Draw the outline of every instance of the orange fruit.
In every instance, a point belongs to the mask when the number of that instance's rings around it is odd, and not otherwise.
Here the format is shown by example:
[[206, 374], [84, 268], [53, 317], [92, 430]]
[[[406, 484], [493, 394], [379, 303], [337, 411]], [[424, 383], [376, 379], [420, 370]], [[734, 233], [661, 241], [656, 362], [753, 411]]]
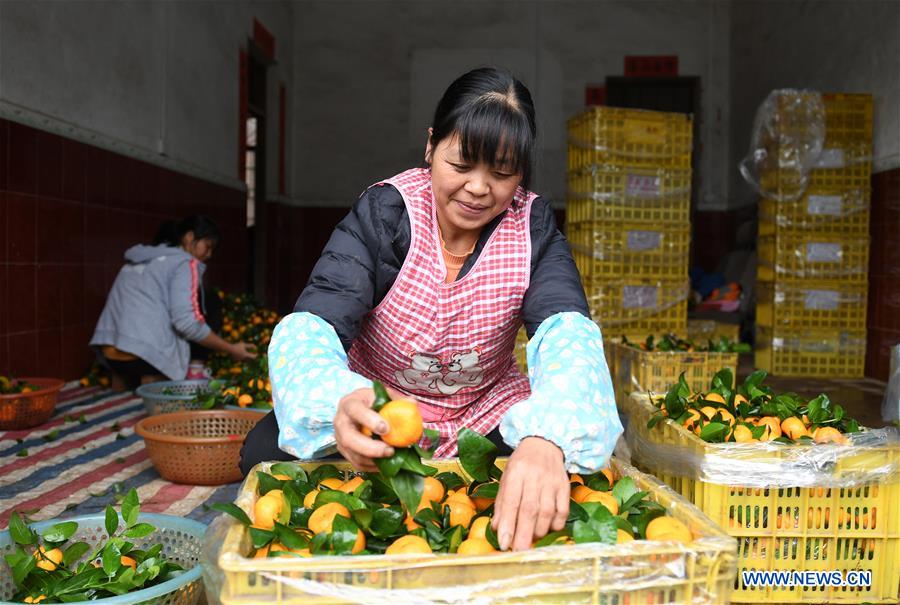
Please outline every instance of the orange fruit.
[[713, 392], [709, 392], [702, 398], [707, 401], [711, 401], [719, 403], [724, 404], [726, 403], [723, 397], [719, 393]]
[[455, 501], [464, 503], [470, 506], [475, 507], [473, 500], [469, 497], [464, 488], [460, 488], [459, 490], [455, 491], [451, 490], [449, 494], [447, 495], [446, 502]]
[[743, 425], [734, 426], [733, 435], [735, 442], [741, 443], [755, 441], [752, 434], [751, 430], [747, 427]]
[[689, 430], [693, 430], [696, 424], [702, 417], [700, 413], [694, 408], [688, 410], [690, 417], [686, 419], [682, 424], [683, 427]]
[[319, 483], [319, 487], [325, 487], [334, 490], [339, 490], [345, 484], [341, 479], [333, 477], [328, 478], [324, 479]]
[[605, 506], [613, 515], [618, 514], [618, 504], [616, 499], [609, 492], [595, 491], [592, 493], [587, 495], [581, 503], [598, 502]]
[[408, 447], [416, 443], [421, 439], [424, 429], [422, 416], [415, 402], [403, 399], [391, 401], [384, 405], [378, 413], [388, 422], [389, 432], [381, 436], [381, 440], [394, 447]]
[[252, 396], [248, 394], [242, 394], [238, 399], [238, 405], [241, 407], [246, 407], [252, 404], [253, 400]]
[[458, 500], [448, 500], [446, 505], [450, 510], [449, 521], [450, 527], [460, 525], [465, 528], [468, 528], [477, 512], [474, 506], [466, 502]]
[[351, 550], [351, 554], [358, 554], [365, 549], [366, 544], [365, 537], [362, 531], [358, 529], [357, 532], [357, 537], [354, 545]]
[[634, 541], [634, 538], [632, 534], [621, 529], [617, 529], [617, 538], [616, 542], [621, 544], [622, 543]]
[[739, 394], [735, 394], [734, 401], [734, 406], [737, 406], [742, 403], [749, 403], [748, 401], [743, 395]]
[[476, 538], [469, 538], [461, 542], [457, 550], [458, 555], [474, 555], [489, 554], [497, 551], [486, 539]]
[[705, 406], [699, 409], [700, 411], [707, 419], [711, 419], [718, 414], [727, 423], [732, 426], [735, 422], [735, 419], [731, 413], [725, 408], [715, 408], [711, 406]]
[[288, 550], [284, 545], [278, 542], [273, 542], [259, 549], [258, 549], [254, 555], [254, 558], [264, 558], [268, 557], [269, 552], [286, 551]]
[[816, 428], [812, 435], [813, 439], [816, 443], [835, 443], [844, 444], [848, 443], [847, 437], [834, 428], [821, 426], [821, 427]]
[[578, 474], [572, 474], [570, 477], [570, 483], [577, 483], [583, 485], [584, 485], [584, 481], [582, 477]]
[[61, 562], [63, 558], [63, 553], [59, 548], [55, 548], [48, 551], [42, 546], [34, 554], [35, 558], [38, 559], [36, 566], [41, 569], [47, 571], [54, 571]]
[[445, 493], [445, 489], [442, 483], [433, 477], [424, 477], [424, 483], [422, 497], [416, 510], [421, 510], [424, 508], [429, 507], [431, 502], [440, 502], [443, 500]]
[[606, 477], [610, 486], [614, 485], [615, 481], [614, 476], [610, 468], [605, 468], [600, 471], [601, 475], [602, 474]]
[[482, 539], [486, 539], [487, 526], [491, 523], [491, 518], [486, 516], [482, 517], [479, 517], [472, 521], [468, 534], [469, 539], [475, 538]]
[[317, 489], [313, 489], [305, 495], [303, 502], [303, 506], [306, 508], [313, 508], [317, 496], [321, 491]]
[[276, 474], [272, 476], [279, 480], [284, 481], [291, 480], [291, 479], [288, 475], [280, 474]]
[[595, 491], [588, 487], [583, 485], [579, 485], [571, 490], [571, 499], [578, 503], [582, 503], [587, 496]]
[[408, 531], [412, 532], [413, 531], [422, 527], [419, 524], [415, 522], [413, 516], [407, 513], [404, 523]]
[[691, 532], [685, 524], [675, 518], [667, 516], [661, 516], [652, 520], [646, 527], [646, 536], [648, 540], [657, 541], [676, 541], [684, 543], [690, 543], [693, 539]]
[[397, 539], [386, 549], [385, 554], [391, 555], [396, 554], [431, 554], [432, 550], [427, 540], [419, 536], [413, 535], [405, 535]]
[[46, 599], [46, 595], [41, 594], [36, 597], [26, 596], [23, 601], [25, 603], [38, 603]]
[[790, 417], [783, 420], [781, 424], [782, 435], [783, 434], [794, 440], [798, 439], [802, 436], [807, 436], [809, 435], [808, 431], [802, 421], [802, 420], [796, 417]]
[[758, 426], [762, 426], [764, 425], [768, 427], [764, 434], [760, 437], [760, 441], [770, 441], [779, 437], [782, 435], [781, 423], [777, 417], [771, 416], [764, 416], [754, 423]]
[[332, 531], [333, 522], [335, 517], [339, 515], [350, 519], [350, 514], [347, 508], [336, 502], [332, 502], [323, 505], [314, 510], [308, 521], [308, 528], [315, 534], [323, 532], [327, 533]]
[[259, 498], [254, 505], [254, 525], [262, 529], [273, 529], [275, 521], [281, 513], [284, 504], [283, 499], [279, 494], [274, 496], [272, 491]]
[[341, 485], [338, 489], [343, 492], [351, 494], [364, 482], [363, 478], [359, 476], [356, 476]]
[[121, 565], [130, 567], [136, 570], [136, 560], [128, 556], [122, 555], [120, 558]]

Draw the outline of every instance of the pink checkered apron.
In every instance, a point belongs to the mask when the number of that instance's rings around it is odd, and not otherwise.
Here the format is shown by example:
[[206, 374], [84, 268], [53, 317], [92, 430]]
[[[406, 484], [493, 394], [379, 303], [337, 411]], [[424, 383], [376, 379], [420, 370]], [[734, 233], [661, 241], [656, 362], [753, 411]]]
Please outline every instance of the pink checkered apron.
[[529, 217], [532, 203], [536, 195], [518, 187], [510, 207], [469, 272], [460, 279], [447, 284], [430, 173], [427, 169], [412, 169], [376, 185], [389, 184], [397, 188], [404, 199], [411, 225], [410, 250], [393, 286], [380, 304], [368, 314], [349, 352], [350, 369], [362, 375], [379, 381], [418, 400], [426, 426], [441, 432], [436, 457], [453, 457], [457, 452], [456, 434], [463, 426], [485, 435], [497, 427], [506, 410], [530, 395], [529, 382], [516, 366], [512, 352], [520, 321], [523, 296], [529, 284], [531, 249]]

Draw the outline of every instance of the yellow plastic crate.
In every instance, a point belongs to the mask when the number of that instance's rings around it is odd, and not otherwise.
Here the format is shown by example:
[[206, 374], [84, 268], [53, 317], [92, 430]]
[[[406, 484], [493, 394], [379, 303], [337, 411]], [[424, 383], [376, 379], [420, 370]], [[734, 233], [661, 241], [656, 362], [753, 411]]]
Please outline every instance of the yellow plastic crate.
[[[873, 96], [868, 94], [822, 93], [821, 98], [825, 113], [825, 135], [824, 148], [837, 148], [846, 147], [862, 143], [871, 145], [873, 130]], [[778, 98], [777, 116], [774, 133], [778, 139], [788, 136], [798, 136], [810, 128], [806, 118], [806, 107], [797, 104], [797, 100], [807, 99], [811, 103], [816, 92], [800, 92], [789, 95], [783, 95]]]
[[793, 376], [835, 378], [860, 378], [864, 376], [866, 348], [866, 330], [852, 331], [772, 328], [758, 324], [755, 354], [755, 364], [757, 368], [765, 369], [778, 376]]
[[573, 171], [586, 166], [597, 165], [638, 166], [657, 168], [689, 169], [691, 165], [692, 134], [692, 119], [690, 115], [611, 107], [594, 107], [568, 120], [569, 151], [568, 158], [568, 170]]
[[687, 323], [687, 334], [689, 339], [696, 341], [700, 343], [705, 343], [710, 340], [717, 342], [724, 337], [735, 343], [739, 342], [740, 338], [740, 325], [710, 320], [688, 318]]
[[[833, 467], [822, 471], [823, 487], [744, 487], [714, 483], [689, 476], [689, 471], [674, 472], [670, 464], [648, 457], [636, 458], [643, 451], [664, 452], [657, 447], [671, 446], [681, 452], [690, 452], [698, 462], [715, 456], [717, 468], [727, 465], [729, 444], [708, 444], [669, 419], [648, 430], [647, 422], [657, 410], [646, 396], [636, 394], [626, 400], [622, 407], [628, 418], [629, 443], [650, 444], [632, 448], [637, 466], [653, 474], [699, 507], [738, 541], [738, 569], [732, 603], [897, 603], [900, 593], [900, 479], [896, 472], [888, 483], [865, 483], [851, 487], [824, 487], [831, 478], [900, 463], [900, 447], [894, 445], [860, 448], [843, 458]], [[867, 570], [872, 572], [872, 585], [868, 588], [824, 587], [820, 588], [760, 587], [742, 586], [740, 573], [744, 570], [768, 571], [787, 570], [808, 571]], [[777, 465], [782, 456], [804, 457], [796, 452], [775, 452], [761, 448], [759, 454], [752, 454], [754, 460]], [[745, 449], [734, 460], [746, 465], [750, 452]], [[797, 445], [792, 448], [822, 447], [814, 445]]]
[[707, 390], [715, 374], [725, 368], [731, 369], [733, 376], [737, 375], [738, 353], [700, 352], [680, 352], [646, 351], [623, 344], [616, 344], [614, 353], [616, 369], [614, 383], [617, 400], [621, 403], [634, 392], [645, 392], [664, 394], [670, 386], [677, 383], [682, 372], [688, 384], [695, 392]]
[[768, 198], [761, 200], [759, 214], [759, 235], [770, 235], [779, 230], [801, 230], [860, 237], [868, 237], [869, 231], [871, 189], [869, 187], [858, 189], [830, 189], [816, 186], [809, 188], [799, 200], [779, 202]]
[[626, 275], [638, 278], [671, 279], [687, 279], [691, 228], [687, 225], [650, 225], [638, 223], [581, 223], [567, 226], [567, 235], [579, 273], [585, 278], [620, 278]]
[[592, 199], [571, 197], [567, 199], [566, 212], [566, 223], [612, 224], [617, 223], [641, 223], [653, 225], [676, 225], [681, 226], [689, 224], [690, 216], [690, 201], [685, 201], [669, 203], [652, 203], [630, 204], [607, 202], [600, 203]]
[[[212, 554], [219, 574], [212, 583], [207, 577], [207, 590], [214, 590], [223, 605], [248, 605], [262, 602], [297, 605], [352, 603], [459, 603], [482, 602], [512, 603], [669, 604], [725, 603], [732, 588], [736, 560], [733, 541], [697, 509], [656, 479], [614, 459], [611, 466], [616, 474], [633, 477], [637, 486], [689, 527], [697, 538], [690, 546], [642, 541], [612, 546], [590, 545], [550, 547], [521, 552], [508, 552], [469, 557], [453, 555], [412, 555], [404, 558], [379, 556], [248, 559], [252, 548], [248, 531], [236, 522], [230, 522], [219, 552]], [[255, 500], [256, 476], [252, 471], [242, 486], [236, 503], [249, 512]], [[466, 474], [456, 459], [431, 462], [440, 470]], [[336, 463], [340, 469], [350, 474], [348, 463]], [[307, 471], [322, 463], [305, 463]], [[254, 468], [267, 470], [269, 462]]]
[[[679, 310], [685, 308], [690, 286], [687, 279], [676, 279], [664, 280], [624, 278], [616, 279], [604, 279], [586, 278], [582, 275], [582, 281], [593, 319], [606, 328], [655, 317], [662, 321], [670, 315], [681, 317], [681, 329], [677, 334], [683, 334], [686, 330], [686, 314]], [[664, 329], [651, 329], [644, 331], [645, 336], [650, 333], [666, 332]]]
[[781, 280], [774, 282], [757, 282], [757, 297], [756, 318], [757, 324], [770, 327], [805, 328], [865, 331], [866, 327], [867, 300], [868, 288], [866, 284], [847, 284], [841, 281]]
[[846, 283], [867, 284], [869, 257], [869, 245], [870, 241], [868, 237], [846, 237], [841, 235], [797, 232], [780, 232], [776, 235], [761, 236], [758, 241], [758, 266], [757, 279], [761, 281], [774, 281], [782, 279], [840, 280]]
[[568, 195], [573, 198], [593, 200], [598, 203], [610, 203], [661, 206], [690, 204], [691, 192], [691, 170], [667, 171], [653, 168], [627, 167], [604, 165], [568, 172]]

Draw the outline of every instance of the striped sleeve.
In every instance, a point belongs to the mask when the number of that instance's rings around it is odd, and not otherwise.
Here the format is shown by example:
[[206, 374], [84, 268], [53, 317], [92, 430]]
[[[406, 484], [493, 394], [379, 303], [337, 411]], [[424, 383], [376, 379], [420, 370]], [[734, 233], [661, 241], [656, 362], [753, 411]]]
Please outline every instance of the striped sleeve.
[[192, 259], [181, 264], [173, 274], [169, 286], [169, 308], [170, 318], [175, 329], [183, 338], [193, 341], [199, 341], [205, 338], [211, 331], [201, 311], [198, 298], [199, 282], [199, 272], [198, 261]]

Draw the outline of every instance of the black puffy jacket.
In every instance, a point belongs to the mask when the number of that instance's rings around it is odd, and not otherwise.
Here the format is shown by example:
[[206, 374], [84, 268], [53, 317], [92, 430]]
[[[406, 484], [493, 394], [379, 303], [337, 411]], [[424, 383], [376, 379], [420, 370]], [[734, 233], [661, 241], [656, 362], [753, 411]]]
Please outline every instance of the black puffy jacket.
[[[310, 312], [322, 318], [333, 326], [344, 347], [347, 351], [360, 331], [363, 318], [381, 301], [393, 285], [409, 250], [411, 228], [408, 214], [401, 194], [395, 187], [386, 184], [369, 188], [335, 229], [294, 307], [294, 312]], [[523, 301], [522, 319], [530, 339], [543, 320], [559, 312], [574, 311], [590, 317], [586, 298], [566, 239], [557, 228], [551, 204], [544, 198], [538, 197], [533, 201], [530, 220], [532, 251], [530, 284]], [[462, 278], [474, 264], [492, 233], [502, 218], [502, 213], [484, 228], [473, 252], [461, 269], [456, 279]]]

